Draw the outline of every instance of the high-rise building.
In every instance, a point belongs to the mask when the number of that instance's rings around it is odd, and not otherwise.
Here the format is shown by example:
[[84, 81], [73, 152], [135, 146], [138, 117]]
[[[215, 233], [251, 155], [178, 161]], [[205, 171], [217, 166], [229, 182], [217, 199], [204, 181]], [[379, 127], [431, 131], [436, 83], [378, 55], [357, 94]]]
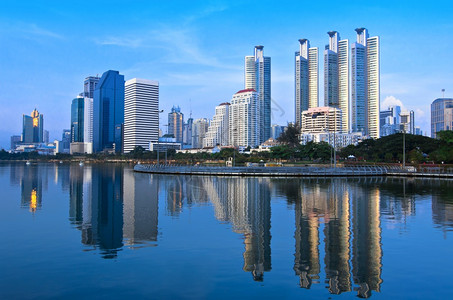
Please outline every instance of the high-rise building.
[[11, 135], [10, 142], [10, 150], [15, 150], [18, 144], [19, 145], [21, 142], [21, 136], [19, 135], [13, 135], [12, 137]]
[[100, 79], [100, 77], [96, 76], [88, 76], [90, 77], [86, 77], [84, 81], [84, 90], [83, 97], [89, 98], [93, 98], [94, 96], [94, 91]]
[[265, 57], [263, 53], [263, 46], [255, 46], [255, 56], [245, 56], [245, 89], [253, 89], [258, 93], [260, 102], [259, 108], [260, 130], [259, 143], [262, 143], [270, 137], [271, 118], [271, 57]]
[[275, 140], [277, 140], [284, 131], [284, 126], [279, 125], [275, 124], [271, 126], [271, 137]]
[[342, 128], [343, 132], [350, 132], [349, 115], [350, 107], [349, 100], [350, 102], [349, 81], [349, 42], [347, 39], [341, 40], [338, 32], [334, 31], [328, 31], [329, 43], [326, 47], [324, 54], [324, 97], [325, 101], [324, 105], [341, 109], [342, 111]]
[[216, 145], [225, 146], [229, 145], [229, 141], [228, 137], [229, 131], [229, 109], [230, 103], [226, 102], [221, 104], [215, 108], [215, 114], [211, 122], [205, 137], [203, 141], [203, 147], [215, 147]]
[[62, 139], [59, 148], [60, 148], [59, 151], [61, 153], [70, 153], [71, 134], [71, 130], [69, 129], [63, 129], [62, 135]]
[[431, 107], [431, 137], [436, 138], [439, 131], [449, 130], [453, 130], [453, 98], [438, 98], [432, 102]]
[[86, 98], [85, 96], [84, 101], [84, 118], [83, 116], [84, 122], [84, 126], [83, 139], [85, 143], [93, 143], [93, 99], [91, 98]]
[[400, 124], [401, 116], [400, 118], [401, 112], [401, 107], [399, 106], [390, 106], [388, 109], [380, 112], [380, 135], [381, 137], [390, 135], [399, 132], [400, 128], [399, 124]]
[[260, 132], [262, 131], [260, 125], [262, 124], [260, 119], [261, 115], [259, 113], [260, 105], [259, 94], [253, 89], [246, 89], [237, 92], [233, 96], [229, 110], [229, 144], [236, 147], [241, 146], [247, 147], [248, 146], [257, 146], [261, 144], [260, 139]]
[[332, 107], [317, 107], [315, 108], [310, 108], [307, 110], [302, 112], [301, 129], [301, 133], [342, 133], [342, 112], [340, 109]]
[[181, 143], [183, 142], [183, 134], [184, 116], [182, 112], [181, 111], [179, 106], [177, 107], [173, 106], [169, 114], [168, 115], [168, 134], [172, 135], [176, 138], [176, 142]]
[[400, 113], [400, 121], [401, 119], [400, 127], [400, 131], [404, 131], [405, 133], [414, 134], [415, 134], [415, 118], [414, 111], [412, 110], [410, 111], [404, 111]]
[[30, 115], [31, 116], [23, 115], [23, 120], [22, 143], [43, 143], [43, 115], [39, 113], [35, 108]]
[[375, 36], [370, 38], [366, 28], [357, 28], [357, 41], [351, 45], [351, 121], [352, 131], [357, 132], [361, 132], [373, 138], [378, 138], [380, 135], [380, 81], [379, 58], [379, 37]]
[[124, 152], [127, 153], [135, 149], [135, 147], [140, 146], [147, 150], [150, 142], [155, 142], [158, 140], [159, 118], [159, 83], [155, 81], [134, 78], [125, 82], [125, 88], [124, 128]]
[[71, 111], [71, 143], [78, 142], [84, 142], [84, 98], [80, 96], [78, 96], [78, 97], [72, 100]]
[[123, 144], [124, 110], [124, 76], [120, 75], [118, 71], [109, 70], [104, 73], [98, 83], [94, 92], [93, 109], [93, 148], [94, 152], [111, 151], [118, 153], [122, 152]]
[[48, 130], [44, 130], [43, 133], [43, 143], [48, 144], [49, 142], [49, 132]]
[[184, 125], [183, 139], [183, 143], [186, 147], [187, 148], [191, 148], [192, 142], [192, 134], [193, 118], [189, 117]]
[[302, 111], [318, 106], [318, 88], [319, 84], [318, 77], [318, 48], [310, 48], [310, 42], [306, 39], [299, 39], [300, 47], [299, 51], [295, 52], [295, 121], [298, 126], [300, 126]]
[[209, 121], [205, 118], [201, 118], [193, 121], [192, 130], [192, 148], [202, 148], [203, 146], [203, 140], [205, 137], [208, 130], [209, 125]]

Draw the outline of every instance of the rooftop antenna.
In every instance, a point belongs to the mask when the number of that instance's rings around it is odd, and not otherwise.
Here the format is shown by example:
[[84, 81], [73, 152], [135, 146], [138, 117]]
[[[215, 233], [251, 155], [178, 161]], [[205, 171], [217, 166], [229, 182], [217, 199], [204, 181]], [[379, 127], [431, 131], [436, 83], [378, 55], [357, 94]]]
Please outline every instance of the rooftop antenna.
[[445, 95], [445, 89], [443, 89], [441, 90], [442, 94], [442, 98], [445, 98], [444, 93]]

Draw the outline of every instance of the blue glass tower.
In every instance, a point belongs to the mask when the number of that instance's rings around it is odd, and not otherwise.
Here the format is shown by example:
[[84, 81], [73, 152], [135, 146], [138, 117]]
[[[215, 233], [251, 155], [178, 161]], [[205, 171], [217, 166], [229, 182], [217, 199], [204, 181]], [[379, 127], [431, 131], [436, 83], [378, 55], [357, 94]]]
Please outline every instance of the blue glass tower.
[[78, 97], [74, 99], [73, 99], [71, 107], [71, 142], [84, 142], [84, 98], [82, 97]]
[[104, 73], [98, 83], [94, 92], [93, 109], [93, 152], [109, 151], [113, 150], [117, 153], [122, 152], [123, 144], [124, 112], [124, 102], [125, 86], [124, 75], [120, 75], [118, 71], [109, 70]]

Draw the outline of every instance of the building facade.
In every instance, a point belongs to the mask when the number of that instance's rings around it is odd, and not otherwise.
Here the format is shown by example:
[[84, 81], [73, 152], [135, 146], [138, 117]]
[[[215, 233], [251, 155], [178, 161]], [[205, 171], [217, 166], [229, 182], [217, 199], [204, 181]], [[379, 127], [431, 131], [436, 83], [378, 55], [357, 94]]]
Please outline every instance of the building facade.
[[271, 117], [271, 58], [264, 56], [263, 46], [255, 46], [255, 56], [245, 56], [245, 89], [253, 89], [258, 93], [260, 102], [260, 107], [259, 111], [260, 115], [260, 143], [265, 141], [270, 137]]
[[295, 121], [298, 127], [301, 123], [301, 117], [302, 111], [306, 110], [309, 108], [318, 106], [318, 89], [319, 85], [318, 74], [318, 48], [310, 48], [310, 42], [306, 39], [299, 39], [300, 47], [299, 51], [295, 52]]
[[317, 107], [315, 108], [310, 108], [307, 110], [302, 112], [301, 129], [301, 134], [310, 133], [342, 133], [342, 112], [340, 109], [333, 107]]
[[193, 121], [192, 128], [192, 148], [202, 148], [203, 146], [203, 141], [206, 136], [206, 134], [208, 130], [209, 125], [209, 121], [205, 118], [201, 118]]
[[250, 146], [254, 147], [261, 144], [260, 139], [261, 125], [262, 123], [260, 119], [261, 114], [259, 113], [260, 107], [260, 103], [259, 94], [253, 89], [246, 89], [237, 92], [232, 98], [229, 110], [229, 144], [235, 147], [245, 146], [244, 147]]
[[229, 137], [228, 139], [229, 131], [229, 111], [230, 103], [226, 102], [221, 104], [215, 108], [215, 114], [210, 124], [207, 132], [205, 137], [203, 141], [203, 147], [214, 147], [218, 145], [225, 146], [229, 145]]
[[94, 91], [100, 79], [100, 77], [96, 76], [88, 76], [90, 77], [86, 77], [84, 81], [84, 88], [83, 97], [89, 98], [93, 98], [94, 96]]
[[78, 142], [84, 142], [84, 98], [80, 96], [78, 96], [78, 97], [72, 100], [71, 111], [71, 143]]
[[173, 106], [169, 114], [168, 115], [168, 134], [173, 135], [178, 143], [182, 143], [183, 141], [183, 135], [184, 117], [183, 113], [181, 111], [179, 106], [177, 107]]
[[124, 154], [132, 151], [135, 147], [140, 146], [147, 150], [150, 142], [155, 142], [158, 140], [159, 130], [159, 83], [156, 81], [135, 78], [125, 82], [125, 88], [124, 128]]
[[445, 130], [453, 130], [453, 98], [438, 98], [432, 102], [431, 107], [431, 138], [437, 138], [437, 132]]
[[23, 118], [22, 143], [43, 143], [43, 115], [39, 113], [35, 108], [30, 115], [31, 116], [23, 115]]
[[339, 32], [333, 31], [328, 31], [329, 43], [326, 47], [324, 54], [324, 105], [341, 109], [342, 111], [342, 128], [343, 132], [349, 132], [350, 128], [349, 116], [350, 106], [349, 75], [349, 40], [340, 40]]
[[192, 146], [192, 134], [193, 118], [189, 117], [184, 125], [183, 140], [183, 146], [186, 148], [191, 148]]
[[113, 151], [117, 153], [121, 153], [123, 149], [124, 110], [124, 87], [125, 83], [123, 75], [120, 75], [118, 71], [109, 70], [104, 73], [98, 83], [94, 91], [93, 108], [93, 152], [109, 151]]

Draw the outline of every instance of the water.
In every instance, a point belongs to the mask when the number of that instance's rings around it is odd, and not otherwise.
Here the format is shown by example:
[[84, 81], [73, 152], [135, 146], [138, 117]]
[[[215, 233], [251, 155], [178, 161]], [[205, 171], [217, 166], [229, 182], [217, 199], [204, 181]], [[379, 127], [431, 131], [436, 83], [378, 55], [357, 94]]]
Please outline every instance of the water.
[[27, 166], [23, 163], [0, 164], [0, 212], [2, 244], [0, 248], [0, 298], [158, 298], [200, 298], [221, 299], [259, 297], [264, 298], [309, 298], [336, 299], [357, 297], [386, 298], [446, 298], [452, 294], [451, 271], [453, 267], [453, 193], [451, 180], [388, 178], [317, 178], [313, 179], [214, 177], [155, 175], [134, 173], [129, 166], [113, 165], [43, 164]]

